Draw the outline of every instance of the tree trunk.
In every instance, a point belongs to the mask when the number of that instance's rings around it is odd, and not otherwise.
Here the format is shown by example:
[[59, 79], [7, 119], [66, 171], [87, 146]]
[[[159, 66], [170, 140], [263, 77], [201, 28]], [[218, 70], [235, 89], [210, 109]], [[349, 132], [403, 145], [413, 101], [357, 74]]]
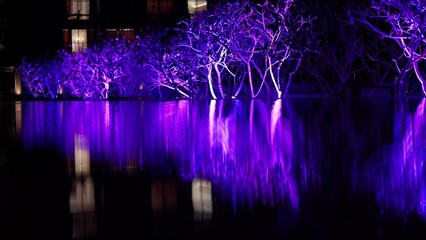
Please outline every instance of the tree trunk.
[[279, 87], [276, 81], [275, 76], [273, 72], [272, 62], [270, 57], [269, 56], [267, 57], [268, 61], [268, 65], [270, 66], [268, 66], [272, 82], [273, 82], [275, 89], [277, 93], [277, 98], [281, 98], [282, 92], [279, 88]]
[[208, 71], [208, 75], [207, 75], [209, 87], [210, 93], [213, 99], [217, 99], [217, 97], [214, 92], [212, 80], [212, 65], [210, 62], [207, 66]]
[[214, 67], [217, 74], [217, 80], [219, 92], [221, 96], [222, 99], [226, 98], [225, 97], [225, 93], [224, 95], [223, 89], [221, 75], [219, 68], [217, 63], [213, 65], [215, 66]]

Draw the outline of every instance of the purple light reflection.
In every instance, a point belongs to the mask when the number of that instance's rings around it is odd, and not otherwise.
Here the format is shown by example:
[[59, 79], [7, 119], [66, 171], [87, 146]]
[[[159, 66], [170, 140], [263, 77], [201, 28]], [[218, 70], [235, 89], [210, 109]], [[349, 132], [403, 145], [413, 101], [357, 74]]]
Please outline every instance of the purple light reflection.
[[395, 124], [395, 143], [384, 151], [382, 163], [379, 168], [375, 167], [374, 173], [370, 170], [375, 181], [375, 186], [377, 194], [377, 198], [384, 210], [389, 209], [394, 209], [405, 215], [414, 212], [426, 218], [426, 173], [424, 164], [426, 159], [426, 138], [426, 118], [424, 110], [426, 106], [426, 100], [422, 99], [414, 113], [396, 112], [396, 116], [401, 116], [402, 120], [399, 124]]
[[[288, 202], [296, 210], [299, 206], [300, 192], [311, 169], [306, 169], [302, 166], [294, 167], [295, 157], [293, 147], [294, 137], [303, 137], [293, 133], [299, 131], [292, 127], [292, 122], [297, 120], [292, 114], [291, 109], [280, 99], [271, 104], [259, 100], [243, 101], [238, 100], [228, 101], [186, 101], [156, 102], [142, 101], [28, 102], [23, 103], [23, 141], [26, 148], [48, 145], [60, 149], [70, 162], [77, 160], [76, 152], [82, 153], [89, 152], [90, 165], [100, 161], [107, 163], [111, 171], [122, 171], [131, 174], [146, 168], [154, 174], [176, 174], [185, 181], [196, 179], [205, 179], [212, 182], [213, 188], [226, 194], [236, 204], [253, 204], [260, 201], [265, 204], [273, 205]], [[299, 155], [298, 159], [304, 158]]]

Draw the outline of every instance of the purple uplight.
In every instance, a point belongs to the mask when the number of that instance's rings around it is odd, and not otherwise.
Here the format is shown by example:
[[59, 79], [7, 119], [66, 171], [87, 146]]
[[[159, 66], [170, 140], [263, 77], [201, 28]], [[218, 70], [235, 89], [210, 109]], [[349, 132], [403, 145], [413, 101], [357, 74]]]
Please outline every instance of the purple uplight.
[[196, 179], [205, 179], [211, 182], [215, 190], [222, 191], [237, 204], [253, 204], [259, 201], [271, 205], [287, 202], [296, 210], [299, 206], [299, 195], [305, 181], [296, 180], [296, 175], [306, 180], [309, 170], [294, 166], [295, 157], [293, 152], [294, 130], [291, 123], [296, 119], [285, 118], [282, 111], [288, 111], [290, 118], [292, 113], [280, 99], [271, 105], [260, 100], [242, 101], [226, 101], [212, 100], [196, 102], [191, 101], [157, 102], [124, 101], [112, 102], [105, 101], [67, 102], [23, 102], [23, 139], [25, 147], [34, 147], [49, 145], [59, 149], [72, 162], [82, 158], [82, 165], [89, 161], [89, 167], [80, 171], [90, 171], [90, 165], [100, 161], [106, 162], [111, 171], [125, 172], [132, 174], [143, 169], [154, 169], [152, 174], [176, 174], [185, 181]]

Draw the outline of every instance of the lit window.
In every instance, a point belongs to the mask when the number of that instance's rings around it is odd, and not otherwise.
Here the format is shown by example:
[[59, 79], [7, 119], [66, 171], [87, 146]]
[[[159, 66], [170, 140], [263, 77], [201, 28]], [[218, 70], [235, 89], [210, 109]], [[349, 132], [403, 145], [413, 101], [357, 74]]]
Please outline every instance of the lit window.
[[114, 38], [114, 39], [118, 37], [124, 37], [128, 40], [133, 40], [135, 39], [135, 35], [134, 30], [133, 28], [124, 28], [122, 29], [106, 29], [106, 33], [105, 34], [107, 38]]
[[67, 29], [63, 29], [63, 33], [64, 47], [65, 49], [69, 49], [71, 46], [71, 40], [70, 31]]
[[105, 36], [106, 38], [110, 38], [115, 39], [117, 36], [117, 29], [106, 29], [105, 32]]
[[170, 14], [173, 12], [174, 6], [174, 2], [171, 0], [148, 0], [147, 3], [147, 13], [153, 15]]
[[87, 48], [87, 30], [85, 29], [72, 29], [72, 40], [71, 38], [72, 44], [72, 52], [77, 52], [83, 50]]
[[90, 9], [90, 0], [67, 0], [67, 4], [68, 18], [70, 20], [87, 20], [89, 19]]
[[188, 13], [192, 15], [193, 14], [194, 14], [207, 10], [207, 1], [205, 0], [188, 0]]
[[134, 40], [135, 37], [134, 30], [130, 28], [125, 28], [127, 29], [120, 29], [118, 33], [119, 35], [119, 37], [124, 37], [128, 40]]

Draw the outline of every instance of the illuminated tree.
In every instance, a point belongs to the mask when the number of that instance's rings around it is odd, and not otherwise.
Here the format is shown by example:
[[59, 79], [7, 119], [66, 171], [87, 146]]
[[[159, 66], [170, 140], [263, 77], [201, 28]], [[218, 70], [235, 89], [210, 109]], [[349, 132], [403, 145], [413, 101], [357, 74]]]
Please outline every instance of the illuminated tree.
[[112, 40], [106, 41], [99, 50], [100, 54], [96, 51], [98, 49], [94, 48], [93, 56], [102, 56], [104, 63], [100, 63], [98, 70], [102, 80], [102, 85], [107, 92], [105, 92], [113, 97], [139, 97], [144, 84], [148, 75], [144, 72], [146, 62], [144, 58], [144, 55], [147, 49], [144, 43], [138, 38], [132, 41], [130, 41], [124, 38]]
[[78, 52], [74, 54], [66, 52], [63, 52], [61, 56], [63, 59], [62, 69], [64, 76], [65, 80], [62, 87], [64, 96], [85, 99], [90, 99], [101, 98], [102, 86], [101, 87], [97, 79], [95, 79], [97, 71], [94, 66], [90, 64], [91, 60], [89, 55], [85, 52]]
[[26, 91], [34, 97], [47, 98], [57, 98], [58, 94], [60, 94], [61, 88], [62, 83], [63, 85], [63, 78], [61, 72], [61, 66], [60, 59], [42, 59], [37, 61], [24, 58], [21, 64], [17, 70], [21, 73], [21, 77]]
[[[223, 87], [224, 72], [234, 75], [228, 66], [232, 59], [229, 43], [232, 39], [230, 37], [230, 30], [232, 30], [233, 21], [228, 16], [224, 16], [224, 8], [217, 8], [212, 12], [206, 12], [197, 14], [194, 19], [182, 22], [177, 30], [182, 33], [180, 41], [176, 46], [183, 61], [192, 65], [194, 77], [198, 79], [202, 78], [206, 79], [211, 97], [216, 100], [218, 91], [220, 98], [226, 98]], [[226, 9], [232, 13], [232, 9]], [[236, 5], [228, 4], [231, 7]]]
[[145, 71], [150, 73], [150, 78], [146, 80], [147, 88], [151, 91], [158, 88], [161, 98], [162, 96], [161, 88], [172, 90], [177, 94], [176, 97], [183, 97], [185, 98], [192, 97], [198, 92], [195, 85], [191, 83], [187, 76], [187, 70], [192, 65], [187, 62], [179, 51], [174, 46], [177, 40], [175, 35], [171, 29], [154, 29], [150, 28], [141, 40], [145, 45], [147, 51], [144, 52], [145, 58]]
[[[122, 97], [137, 96], [136, 92], [142, 83], [139, 79], [141, 75], [134, 69], [139, 67], [140, 61], [140, 56], [143, 52], [142, 44], [136, 38], [136, 41], [129, 41], [124, 38], [118, 39], [106, 39], [103, 42], [76, 54], [70, 59], [76, 58], [77, 62], [72, 62], [66, 65], [68, 69], [75, 70], [80, 77], [72, 79], [69, 83], [70, 85], [77, 84], [81, 84], [81, 78], [85, 79], [84, 84], [89, 84], [82, 88], [86, 90], [84, 96], [76, 95], [85, 98], [95, 98], [108, 99], [110, 96], [115, 97]], [[77, 66], [78, 69], [72, 69]]]
[[403, 91], [407, 92], [408, 77], [413, 71], [417, 79], [420, 84], [423, 95], [426, 95], [426, 79], [422, 70], [426, 54], [426, 40], [424, 35], [426, 31], [426, 1], [422, 0], [372, 0], [368, 9], [358, 9], [358, 11], [353, 11], [352, 15], [354, 20], [359, 21], [384, 38], [394, 40], [401, 51], [400, 55], [393, 60], [399, 73], [399, 84], [404, 88]]
[[[57, 54], [57, 62], [46, 63], [46, 59], [37, 59], [32, 62], [24, 62], [21, 68], [23, 79], [35, 97], [48, 97], [55, 98], [60, 96], [86, 99], [107, 99], [117, 97], [139, 97], [146, 93], [151, 94], [154, 90], [158, 90], [161, 98], [163, 94], [162, 89], [168, 89], [175, 93], [177, 98], [237, 98], [244, 86], [249, 86], [249, 97], [256, 98], [266, 86], [272, 85], [279, 99], [283, 91], [281, 85], [285, 85], [285, 94], [294, 74], [299, 68], [303, 55], [316, 47], [316, 37], [312, 29], [314, 18], [309, 16], [291, 0], [281, 0], [274, 3], [255, 4], [247, 1], [219, 4], [210, 10], [196, 14], [195, 17], [182, 22], [173, 29], [161, 28], [144, 32], [143, 37], [130, 41], [123, 39], [108, 39], [75, 53], [62, 51]], [[52, 73], [42, 68], [48, 64], [55, 64], [54, 73], [57, 79], [43, 76]]]
[[[294, 75], [300, 66], [301, 61], [303, 56], [306, 52], [315, 50], [317, 43], [315, 32], [313, 30], [313, 22], [315, 18], [307, 14], [291, 0], [281, 0], [275, 5], [267, 3], [260, 6], [256, 11], [260, 18], [255, 22], [259, 23], [267, 42], [266, 43], [265, 54], [266, 70], [268, 70], [272, 82], [277, 93], [279, 99], [283, 91], [281, 84], [285, 84], [284, 95], [287, 94], [288, 88]], [[282, 77], [283, 72], [286, 76]]]
[[[274, 4], [267, 1], [263, 4], [254, 4], [248, 1], [228, 3], [216, 6], [212, 11], [199, 14], [193, 19], [184, 22], [179, 30], [185, 33], [184, 37], [177, 47], [185, 50], [187, 58], [198, 59], [194, 70], [207, 79], [210, 92], [213, 98], [217, 98], [216, 90], [221, 98], [226, 97], [223, 88], [223, 82], [232, 83], [235, 88], [231, 97], [236, 97], [240, 92], [242, 85], [248, 83], [250, 90], [250, 97], [257, 97], [264, 85], [272, 84], [277, 93], [277, 97], [281, 97], [282, 90], [280, 82], [286, 82], [286, 90], [294, 74], [300, 66], [300, 62], [305, 52], [313, 50], [316, 44], [315, 34], [312, 29], [314, 18], [308, 15], [299, 7], [295, 5], [293, 0], [282, 0]], [[235, 77], [237, 72], [248, 75], [239, 78]], [[259, 86], [256, 90], [254, 83], [257, 78]], [[281, 76], [286, 73], [286, 77]]]
[[[236, 59], [243, 69], [243, 80], [247, 78], [250, 92], [250, 97], [254, 98], [260, 93], [264, 84], [268, 86], [266, 80], [268, 71], [264, 61], [265, 53], [268, 43], [268, 41], [264, 26], [261, 24], [264, 20], [261, 9], [262, 7], [267, 5], [268, 3], [261, 5], [254, 5], [249, 2], [245, 2], [238, 10], [233, 12], [239, 19], [239, 23], [233, 34], [234, 41], [232, 43], [232, 48]], [[257, 90], [256, 90], [254, 85], [256, 77], [261, 83]], [[235, 97], [239, 94], [241, 88], [238, 88]], [[246, 81], [241, 81], [241, 87]]]
[[131, 42], [125, 39], [107, 40], [102, 42], [77, 53], [70, 53], [66, 51], [59, 51], [53, 60], [45, 58], [40, 58], [29, 61], [24, 60], [18, 70], [21, 72], [22, 79], [28, 90], [34, 97], [51, 98], [56, 98], [60, 96], [85, 99], [107, 99], [111, 97], [136, 97], [140, 96], [147, 75], [144, 71], [145, 64], [142, 57], [145, 52], [144, 46], [138, 39]]

